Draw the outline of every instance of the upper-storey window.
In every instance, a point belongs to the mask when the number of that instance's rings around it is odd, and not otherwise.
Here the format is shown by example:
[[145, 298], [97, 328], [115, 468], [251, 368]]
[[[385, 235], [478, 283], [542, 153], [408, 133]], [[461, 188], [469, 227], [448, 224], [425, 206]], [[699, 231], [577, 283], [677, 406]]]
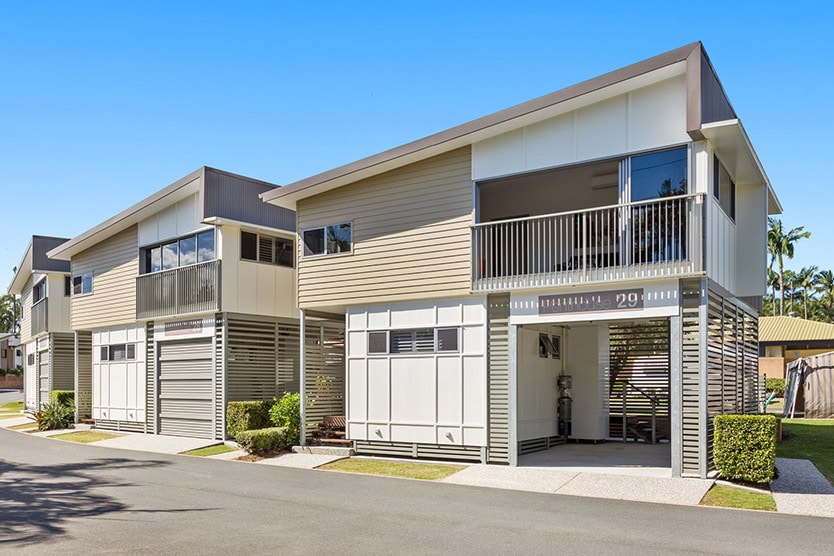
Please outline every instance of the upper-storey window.
[[70, 296], [72, 292], [72, 280], [70, 276], [65, 276], [64, 279], [64, 295], [66, 296]]
[[73, 295], [83, 295], [92, 293], [92, 272], [73, 277]]
[[726, 168], [716, 156], [714, 156], [713, 179], [713, 194], [716, 199], [723, 210], [731, 219], [735, 220], [735, 184]]
[[295, 255], [292, 240], [274, 237], [258, 233], [241, 231], [241, 259], [278, 265], [293, 268]]
[[352, 252], [352, 224], [348, 222], [334, 225], [330, 225], [307, 229], [302, 231], [302, 239], [304, 247], [304, 256], [327, 255]]
[[687, 147], [680, 148], [631, 157], [631, 178], [630, 182], [631, 192], [631, 202], [687, 194]]
[[140, 273], [151, 273], [213, 260], [215, 259], [215, 240], [214, 229], [205, 231], [165, 242], [157, 245], [142, 248], [143, 256], [143, 266]]
[[33, 298], [32, 303], [34, 305], [46, 298], [46, 279], [42, 279], [39, 283], [35, 284], [33, 288], [32, 293]]

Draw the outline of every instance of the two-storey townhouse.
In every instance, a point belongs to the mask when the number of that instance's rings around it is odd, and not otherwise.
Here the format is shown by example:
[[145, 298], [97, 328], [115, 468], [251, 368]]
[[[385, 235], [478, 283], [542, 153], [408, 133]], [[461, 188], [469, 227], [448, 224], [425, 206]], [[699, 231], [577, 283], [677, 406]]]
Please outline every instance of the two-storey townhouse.
[[557, 463], [560, 442], [617, 440], [666, 446], [670, 475], [705, 477], [711, 470], [712, 418], [719, 413], [757, 411], [757, 316], [765, 289], [766, 217], [782, 209], [755, 151], [700, 42], [694, 43], [494, 114], [263, 194], [265, 202], [298, 211], [298, 296], [300, 310], [346, 315], [346, 431], [359, 453], [459, 458], [514, 466], [526, 452], [551, 448]]
[[[82, 284], [71, 297], [71, 324], [76, 343], [78, 419], [92, 418], [97, 428], [220, 439], [225, 437], [225, 411], [228, 401], [271, 399], [285, 391], [298, 391], [299, 326], [296, 306], [294, 244], [295, 212], [262, 203], [258, 195], [277, 188], [273, 184], [203, 167], [49, 252], [49, 257], [71, 262], [73, 281]], [[332, 326], [321, 321], [308, 329], [312, 360], [322, 337], [343, 336], [343, 322]]]
[[53, 390], [74, 390], [74, 359], [73, 336], [70, 326], [70, 292], [72, 287], [69, 262], [48, 259], [48, 251], [67, 241], [68, 239], [35, 235], [31, 240], [8, 288], [9, 293], [20, 296], [21, 309], [20, 326], [20, 341], [23, 347], [24, 387], [25, 409], [36, 412], [44, 403], [49, 402], [49, 393]]

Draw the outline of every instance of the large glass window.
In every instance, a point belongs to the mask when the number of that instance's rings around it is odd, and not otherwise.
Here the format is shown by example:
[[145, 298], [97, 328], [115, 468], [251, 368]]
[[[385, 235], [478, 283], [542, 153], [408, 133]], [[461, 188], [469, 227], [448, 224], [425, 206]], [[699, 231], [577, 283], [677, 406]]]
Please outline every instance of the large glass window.
[[158, 245], [143, 248], [143, 264], [142, 273], [152, 273], [209, 261], [216, 259], [215, 248], [215, 235], [214, 228], [206, 231], [184, 237]]
[[302, 239], [304, 246], [304, 256], [326, 255], [344, 253], [349, 253], [352, 249], [352, 223], [344, 223], [307, 229], [302, 232]]
[[687, 149], [684, 147], [676, 149], [631, 157], [631, 202], [687, 194]]

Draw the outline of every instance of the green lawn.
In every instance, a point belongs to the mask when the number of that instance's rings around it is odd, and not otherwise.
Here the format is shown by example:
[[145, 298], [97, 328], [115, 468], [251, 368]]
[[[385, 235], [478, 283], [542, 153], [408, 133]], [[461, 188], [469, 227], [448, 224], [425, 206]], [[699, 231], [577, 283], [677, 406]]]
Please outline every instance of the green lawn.
[[224, 444], [219, 444], [210, 446], [184, 452], [181, 455], [201, 456], [203, 457], [216, 455], [236, 451], [236, 449]]
[[319, 469], [403, 478], [407, 478], [433, 481], [445, 478], [461, 470], [464, 466], [440, 464], [397, 462], [383, 460], [350, 458], [336, 461], [319, 467]]
[[30, 423], [23, 423], [25, 424], [16, 425], [8, 427], [9, 430], [27, 430], [31, 429], [33, 430], [37, 429], [37, 424], [34, 420]]
[[15, 401], [4, 404], [5, 405], [0, 406], [0, 410], [20, 412], [24, 409], [24, 404], [23, 400], [18, 400], [20, 401]]
[[834, 420], [805, 420], [795, 419], [782, 421], [783, 433], [783, 442], [777, 445], [776, 453], [777, 457], [803, 459], [810, 460], [834, 485]]
[[730, 487], [719, 485], [714, 485], [701, 501], [700, 505], [733, 508], [772, 511], [776, 511], [776, 504], [771, 494], [753, 492], [743, 489]]
[[90, 443], [117, 437], [121, 436], [121, 435], [89, 430], [90, 431], [78, 431], [54, 435], [49, 438], [76, 442], [81, 443]]

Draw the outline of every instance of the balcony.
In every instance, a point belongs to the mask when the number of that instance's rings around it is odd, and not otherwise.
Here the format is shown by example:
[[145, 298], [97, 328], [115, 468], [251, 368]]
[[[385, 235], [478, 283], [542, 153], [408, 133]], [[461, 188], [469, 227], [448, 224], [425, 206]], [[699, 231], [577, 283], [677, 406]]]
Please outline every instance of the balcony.
[[31, 336], [35, 336], [40, 333], [48, 330], [48, 298], [43, 298], [32, 306], [31, 317]]
[[215, 312], [220, 310], [220, 260], [216, 260], [139, 276], [136, 285], [136, 311], [137, 319], [147, 319], [195, 313]]
[[482, 292], [693, 275], [703, 272], [704, 194], [664, 197], [638, 202], [472, 225], [472, 290]]

